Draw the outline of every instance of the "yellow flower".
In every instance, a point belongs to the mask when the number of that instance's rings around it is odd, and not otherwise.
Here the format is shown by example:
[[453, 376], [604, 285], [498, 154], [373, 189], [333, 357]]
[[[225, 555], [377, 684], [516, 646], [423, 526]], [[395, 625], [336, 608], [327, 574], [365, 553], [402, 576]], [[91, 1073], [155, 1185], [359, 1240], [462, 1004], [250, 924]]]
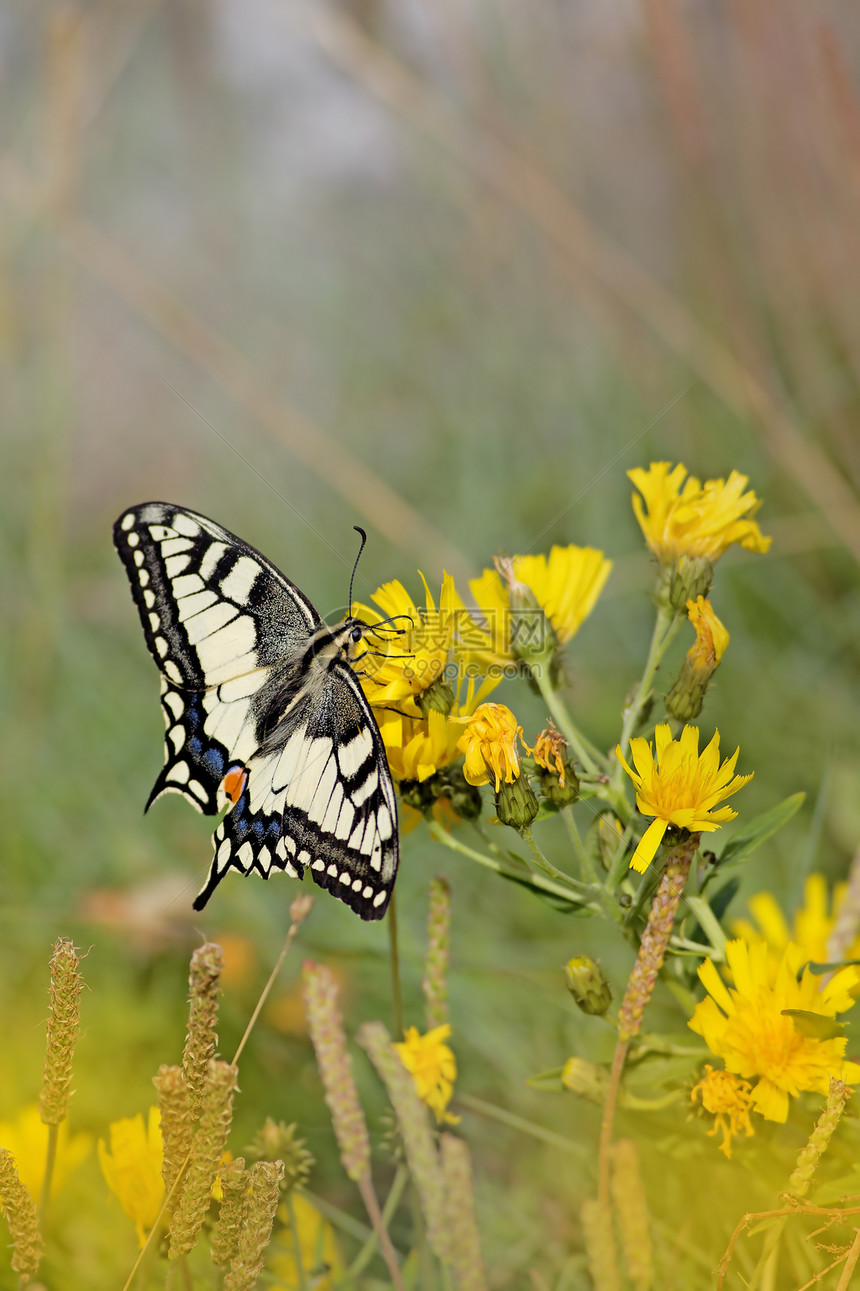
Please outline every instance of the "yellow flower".
[[[554, 546], [549, 555], [525, 555], [499, 561], [496, 570], [485, 569], [479, 579], [469, 581], [472, 594], [487, 626], [486, 633], [475, 642], [477, 655], [494, 662], [548, 655], [571, 639], [592, 610], [613, 566], [600, 550], [570, 545], [566, 547]], [[552, 632], [547, 635], [546, 620], [551, 624]]]
[[712, 1052], [722, 1058], [727, 1071], [755, 1084], [751, 1094], [752, 1105], [768, 1120], [783, 1122], [787, 1116], [790, 1099], [807, 1090], [827, 1094], [831, 1076], [852, 1083], [860, 1079], [860, 1065], [844, 1060], [847, 1039], [843, 1036], [819, 1037], [803, 1015], [807, 1013], [828, 1021], [855, 1004], [850, 991], [860, 979], [860, 971], [853, 966], [840, 969], [825, 983], [804, 965], [806, 958], [801, 948], [789, 942], [774, 973], [768, 963], [768, 947], [763, 938], [727, 941], [726, 955], [734, 986], [728, 988], [710, 958], [699, 969], [699, 976], [709, 995], [697, 1005], [688, 1026], [705, 1040]]
[[[277, 1236], [269, 1266], [277, 1281], [273, 1284], [275, 1291], [300, 1291], [301, 1287], [317, 1291], [331, 1291], [343, 1275], [343, 1263], [332, 1226], [302, 1192], [292, 1190], [289, 1201], [280, 1207], [277, 1216], [284, 1229]], [[295, 1219], [295, 1236], [291, 1228]], [[297, 1253], [301, 1261], [300, 1269]]]
[[641, 495], [633, 494], [633, 508], [649, 548], [662, 564], [672, 565], [683, 556], [705, 559], [713, 563], [734, 543], [754, 552], [763, 553], [769, 549], [771, 539], [762, 535], [757, 523], [751, 518], [762, 504], [753, 491], [744, 492], [749, 478], [733, 470], [727, 481], [721, 479], [707, 480], [703, 486], [696, 477], [691, 476], [685, 480], [686, 468], [680, 464], [671, 469], [668, 462], [651, 463], [648, 470], [636, 468], [626, 472]]
[[[796, 911], [791, 928], [773, 893], [765, 891], [753, 895], [747, 903], [754, 922], [739, 919], [733, 923], [733, 930], [738, 935], [748, 937], [762, 936], [767, 943], [771, 964], [776, 964], [790, 941], [801, 947], [807, 959], [817, 963], [826, 963], [829, 959], [828, 943], [848, 887], [844, 883], [834, 886], [831, 911], [826, 878], [818, 873], [812, 873], [805, 879], [803, 905]], [[860, 935], [853, 940], [843, 957], [847, 959], [860, 958]]]
[[[467, 617], [465, 606], [455, 589], [454, 580], [444, 572], [438, 610], [424, 576], [418, 571], [425, 588], [425, 606], [419, 609], [401, 583], [395, 580], [382, 585], [371, 597], [382, 613], [370, 606], [359, 604], [354, 605], [354, 615], [372, 627], [386, 618], [398, 615], [411, 617], [412, 626], [406, 625], [405, 619], [396, 626], [406, 630], [392, 639], [391, 653], [382, 658], [369, 654], [362, 658], [362, 667], [367, 674], [362, 685], [371, 704], [379, 708], [396, 705], [407, 714], [419, 717], [423, 714], [415, 699], [436, 684], [445, 682], [454, 635], [460, 622]], [[374, 637], [367, 643], [370, 649], [378, 648], [380, 641]]]
[[457, 747], [465, 754], [464, 775], [468, 783], [479, 787], [494, 778], [495, 790], [499, 790], [501, 782], [512, 783], [520, 775], [520, 764], [516, 743], [518, 735], [525, 749], [529, 748], [522, 739], [522, 727], [517, 724], [514, 715], [506, 706], [495, 703], [482, 703], [467, 721], [466, 729], [459, 739]]
[[709, 1136], [721, 1131], [724, 1138], [719, 1147], [727, 1158], [731, 1158], [731, 1139], [742, 1131], [749, 1137], [755, 1132], [750, 1121], [750, 1110], [753, 1105], [750, 1083], [727, 1071], [718, 1071], [706, 1063], [705, 1076], [692, 1088], [691, 1097], [694, 1104], [698, 1096], [705, 1111], [715, 1116], [714, 1126], [708, 1132]]
[[425, 718], [413, 718], [388, 708], [377, 710], [375, 714], [392, 775], [395, 780], [416, 780], [423, 782], [459, 757], [458, 743], [462, 736], [463, 719], [469, 717], [499, 683], [497, 678], [485, 679], [476, 691], [474, 681], [470, 678], [463, 700], [455, 700], [448, 716], [432, 709]]
[[739, 750], [719, 764], [719, 732], [700, 755], [698, 751], [699, 730], [692, 726], [685, 726], [678, 741], [672, 740], [670, 726], [657, 725], [655, 732], [656, 760], [648, 740], [640, 737], [631, 738], [630, 749], [636, 772], [630, 769], [619, 746], [616, 747], [617, 756], [637, 788], [636, 803], [641, 814], [655, 818], [644, 834], [631, 861], [631, 866], [640, 873], [645, 871], [652, 860], [669, 824], [695, 832], [712, 832], [738, 814], [730, 808], [716, 805], [733, 794], [752, 778], [752, 774], [732, 778]]
[[412, 1076], [418, 1096], [434, 1111], [437, 1123], [457, 1124], [459, 1119], [446, 1111], [450, 1101], [457, 1072], [455, 1055], [445, 1041], [450, 1037], [451, 1028], [448, 1023], [432, 1029], [422, 1036], [416, 1027], [411, 1026], [407, 1029], [404, 1041], [393, 1045], [400, 1057], [403, 1064]]
[[[14, 1120], [0, 1122], [0, 1147], [7, 1149], [14, 1158], [19, 1178], [33, 1199], [38, 1202], [44, 1177], [49, 1133], [48, 1126], [42, 1122], [38, 1106], [31, 1104], [23, 1108]], [[85, 1132], [70, 1134], [67, 1120], [59, 1124], [57, 1148], [51, 1186], [51, 1196], [55, 1195], [69, 1176], [92, 1150], [92, 1136]]]
[[163, 1152], [159, 1109], [150, 1107], [146, 1126], [141, 1114], [111, 1123], [109, 1127], [110, 1151], [103, 1140], [98, 1141], [98, 1155], [103, 1174], [109, 1188], [117, 1198], [125, 1214], [134, 1222], [139, 1244], [143, 1246], [160, 1210], [164, 1195], [164, 1186], [161, 1174], [163, 1159]]

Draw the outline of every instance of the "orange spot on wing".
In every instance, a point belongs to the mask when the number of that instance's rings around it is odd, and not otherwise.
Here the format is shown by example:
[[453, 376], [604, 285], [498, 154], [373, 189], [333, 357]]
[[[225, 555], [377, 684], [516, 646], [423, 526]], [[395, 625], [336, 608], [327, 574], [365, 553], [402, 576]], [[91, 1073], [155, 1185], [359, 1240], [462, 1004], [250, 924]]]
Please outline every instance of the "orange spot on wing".
[[224, 778], [222, 786], [227, 797], [234, 803], [238, 802], [247, 782], [248, 774], [246, 768], [239, 766], [230, 769]]

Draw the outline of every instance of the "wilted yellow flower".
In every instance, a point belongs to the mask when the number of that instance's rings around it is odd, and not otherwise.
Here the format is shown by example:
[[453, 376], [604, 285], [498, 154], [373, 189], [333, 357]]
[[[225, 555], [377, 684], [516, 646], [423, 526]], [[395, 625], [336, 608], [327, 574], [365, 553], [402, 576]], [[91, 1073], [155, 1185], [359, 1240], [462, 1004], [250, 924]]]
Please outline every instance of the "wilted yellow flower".
[[709, 600], [701, 595], [694, 601], [690, 599], [687, 603], [688, 618], [696, 633], [696, 642], [686, 656], [691, 669], [700, 674], [705, 673], [709, 677], [718, 665], [729, 643], [729, 633], [715, 613]]
[[686, 468], [680, 464], [671, 469], [668, 462], [655, 462], [647, 470], [635, 468], [626, 472], [641, 495], [633, 494], [633, 508], [649, 548], [663, 565], [672, 565], [683, 556], [705, 559], [713, 563], [734, 543], [754, 552], [763, 553], [769, 549], [771, 539], [762, 535], [757, 523], [751, 518], [762, 504], [753, 491], [744, 492], [749, 478], [733, 470], [727, 481], [721, 479], [707, 480], [703, 486], [695, 476], [687, 476]]
[[829, 1021], [854, 1006], [851, 990], [860, 979], [857, 967], [842, 968], [825, 983], [811, 971], [801, 948], [789, 942], [774, 975], [768, 963], [768, 947], [763, 938], [729, 940], [726, 945], [726, 956], [734, 987], [726, 986], [712, 960], [706, 960], [697, 972], [709, 995], [697, 1005], [688, 1026], [702, 1036], [713, 1053], [722, 1058], [727, 1071], [755, 1084], [750, 1097], [754, 1108], [770, 1121], [786, 1121], [790, 1099], [807, 1090], [827, 1094], [831, 1076], [853, 1084], [860, 1078], [860, 1065], [845, 1060], [846, 1037], [827, 1034]]
[[[396, 626], [404, 631], [393, 639], [390, 650], [381, 658], [371, 653], [362, 658], [362, 668], [368, 674], [361, 683], [371, 704], [380, 708], [395, 705], [411, 716], [422, 717], [422, 710], [415, 701], [437, 683], [444, 684], [455, 632], [460, 622], [468, 616], [450, 575], [443, 573], [438, 610], [423, 574], [418, 571], [425, 588], [425, 607], [418, 608], [401, 583], [395, 580], [382, 585], [371, 597], [379, 609], [357, 603], [353, 608], [354, 615], [372, 627], [388, 617], [407, 616], [413, 621], [409, 626], [404, 617]], [[379, 647], [379, 640], [371, 637], [367, 643], [371, 650]]]
[[457, 1124], [459, 1119], [446, 1111], [452, 1095], [457, 1072], [455, 1055], [445, 1042], [451, 1035], [451, 1026], [446, 1023], [430, 1030], [423, 1037], [414, 1025], [407, 1028], [404, 1041], [392, 1044], [403, 1064], [412, 1076], [418, 1096], [432, 1109], [438, 1123]]
[[520, 763], [516, 745], [518, 735], [527, 751], [528, 747], [522, 740], [522, 727], [518, 725], [512, 712], [504, 705], [493, 703], [482, 703], [467, 721], [465, 732], [460, 736], [457, 747], [465, 754], [464, 775], [469, 784], [479, 786], [493, 781], [497, 792], [503, 779], [509, 785], [520, 775]]
[[611, 562], [597, 549], [569, 545], [565, 547], [554, 546], [549, 555], [522, 555], [499, 561], [495, 570], [485, 569], [479, 579], [470, 581], [470, 588], [487, 626], [483, 641], [478, 640], [476, 654], [495, 662], [548, 655], [571, 639], [592, 610], [611, 570]]
[[98, 1155], [103, 1174], [109, 1188], [117, 1198], [124, 1212], [134, 1223], [139, 1243], [142, 1248], [158, 1215], [164, 1196], [162, 1173], [163, 1152], [159, 1109], [150, 1107], [146, 1125], [141, 1114], [111, 1123], [109, 1127], [110, 1150], [102, 1139], [98, 1143]]
[[[31, 1104], [24, 1107], [12, 1121], [0, 1121], [0, 1147], [7, 1149], [14, 1157], [18, 1176], [35, 1202], [39, 1201], [46, 1164], [49, 1129], [43, 1122], [37, 1104]], [[70, 1133], [67, 1120], [59, 1124], [57, 1147], [51, 1185], [51, 1196], [55, 1195], [69, 1176], [89, 1154], [93, 1145], [93, 1137], [87, 1132]]]
[[689, 721], [699, 716], [710, 679], [720, 662], [729, 642], [729, 634], [714, 612], [709, 600], [700, 595], [695, 601], [691, 599], [686, 602], [688, 617], [696, 632], [696, 642], [687, 653], [679, 676], [666, 696], [666, 709], [671, 716], [680, 721]]
[[567, 742], [551, 720], [548, 726], [538, 734], [533, 750], [533, 754], [536, 764], [546, 770], [555, 772], [557, 776], [560, 787], [564, 789], [565, 779], [564, 755], [567, 747]]
[[698, 751], [699, 730], [692, 726], [685, 726], [678, 741], [672, 739], [669, 724], [657, 726], [655, 730], [656, 760], [649, 741], [640, 737], [630, 739], [630, 749], [636, 772], [630, 769], [619, 746], [616, 747], [617, 756], [637, 788], [636, 803], [642, 815], [655, 817], [637, 847], [630, 864], [637, 872], [644, 872], [652, 860], [669, 824], [695, 832], [712, 832], [738, 814], [730, 808], [716, 806], [750, 781], [752, 774], [732, 777], [739, 750], [719, 764], [719, 731], [700, 755]]
[[719, 1071], [706, 1064], [705, 1075], [692, 1089], [691, 1096], [693, 1103], [699, 1098], [705, 1111], [715, 1116], [715, 1123], [707, 1133], [712, 1136], [721, 1131], [724, 1138], [719, 1148], [727, 1158], [731, 1158], [731, 1139], [743, 1131], [747, 1137], [754, 1135], [754, 1130], [750, 1120], [750, 1110], [753, 1105], [752, 1088], [749, 1082], [728, 1071]]
[[[308, 1198], [297, 1190], [290, 1193], [290, 1205], [283, 1204], [278, 1211], [278, 1220], [283, 1227], [272, 1248], [274, 1252], [269, 1261], [269, 1267], [276, 1280], [273, 1284], [273, 1291], [301, 1291], [301, 1287], [317, 1291], [331, 1291], [342, 1276], [344, 1267], [333, 1228]], [[295, 1219], [295, 1234], [292, 1226]], [[297, 1253], [301, 1261], [300, 1269]]]

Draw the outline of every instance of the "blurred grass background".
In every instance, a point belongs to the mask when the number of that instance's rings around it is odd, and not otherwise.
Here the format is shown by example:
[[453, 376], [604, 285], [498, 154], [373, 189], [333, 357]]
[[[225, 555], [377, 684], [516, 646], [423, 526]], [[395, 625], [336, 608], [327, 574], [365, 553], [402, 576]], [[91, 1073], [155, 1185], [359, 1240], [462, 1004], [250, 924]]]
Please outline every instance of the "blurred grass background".
[[[0, 534], [3, 573], [2, 954], [0, 989], [7, 1047], [0, 1083], [3, 1116], [38, 1092], [48, 948], [59, 934], [91, 948], [75, 1122], [94, 1131], [149, 1104], [153, 1066], [177, 1057], [188, 951], [201, 931], [233, 947], [223, 1048], [236, 1041], [286, 928], [289, 885], [227, 882], [203, 918], [191, 920], [190, 898], [209, 860], [209, 827], [176, 798], [139, 815], [162, 757], [156, 679], [110, 539], [111, 521], [127, 504], [158, 497], [201, 510], [250, 540], [298, 582], [325, 615], [344, 605], [356, 522], [370, 530], [358, 594], [397, 576], [418, 595], [417, 567], [437, 586], [444, 566], [464, 584], [496, 554], [572, 541], [602, 547], [617, 564], [598, 609], [569, 650], [572, 709], [595, 741], [614, 742], [621, 700], [641, 669], [651, 628], [650, 570], [630, 508], [626, 468], [666, 458], [705, 478], [742, 470], [765, 501], [758, 520], [775, 539], [769, 557], [727, 556], [712, 598], [733, 639], [704, 717], [756, 775], [741, 807], [750, 815], [803, 788], [806, 811], [754, 861], [742, 891], [771, 887], [791, 910], [810, 866], [840, 878], [860, 838], [860, 594], [860, 384], [860, 27], [849, 6], [656, 0], [519, 5], [512, 0], [298, 4], [290, 0], [127, 0], [123, 5], [10, 2], [0, 15], [0, 349], [3, 459]], [[576, 1213], [587, 1193], [596, 1119], [588, 1107], [526, 1089], [525, 1077], [574, 1053], [606, 1058], [609, 1030], [572, 1012], [558, 970], [574, 952], [596, 949], [620, 985], [631, 957], [603, 928], [564, 917], [440, 854], [421, 833], [408, 837], [399, 885], [407, 1010], [417, 1022], [427, 881], [445, 872], [454, 886], [452, 1013], [463, 1088], [581, 1141], [581, 1161], [470, 1114], [462, 1124], [477, 1156], [480, 1213], [493, 1286], [583, 1286]], [[297, 1003], [297, 954], [244, 1064], [238, 1119], [249, 1136], [267, 1113], [301, 1122], [321, 1163], [311, 1185], [347, 1205]], [[388, 1015], [386, 936], [322, 898], [302, 939], [302, 950], [336, 965], [355, 1018]], [[663, 1285], [698, 1286], [753, 1187], [734, 1171], [728, 1205], [703, 1213], [697, 1240]], [[659, 1121], [639, 1128], [679, 1161], [704, 1132]], [[662, 1177], [664, 1225], [689, 1186], [681, 1165], [675, 1183]], [[543, 722], [540, 708], [510, 691], [529, 734]]]

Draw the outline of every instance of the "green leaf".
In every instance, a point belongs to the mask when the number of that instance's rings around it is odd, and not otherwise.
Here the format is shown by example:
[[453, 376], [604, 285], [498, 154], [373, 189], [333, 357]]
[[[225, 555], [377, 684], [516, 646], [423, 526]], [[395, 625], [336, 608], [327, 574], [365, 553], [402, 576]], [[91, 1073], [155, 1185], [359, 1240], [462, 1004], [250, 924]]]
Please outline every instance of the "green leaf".
[[559, 894], [549, 892], [533, 883], [527, 872], [521, 876], [501, 870], [497, 872], [501, 878], [528, 889], [531, 893], [559, 912], [571, 914], [576, 917], [587, 918], [591, 917], [595, 912], [592, 908], [583, 904], [581, 899], [574, 894], [569, 899]]
[[830, 1017], [805, 1010], [795, 1009], [783, 1009], [780, 1014], [792, 1018], [796, 1028], [802, 1035], [822, 1041], [839, 1037], [843, 1035], [845, 1027]]
[[525, 1083], [532, 1088], [557, 1092], [565, 1090], [561, 1079], [562, 1067], [557, 1067], [527, 1078]]
[[731, 837], [723, 849], [714, 873], [723, 872], [728, 866], [741, 864], [764, 842], [784, 826], [797, 812], [805, 800], [805, 794], [801, 792], [789, 797], [766, 812], [755, 818]]

